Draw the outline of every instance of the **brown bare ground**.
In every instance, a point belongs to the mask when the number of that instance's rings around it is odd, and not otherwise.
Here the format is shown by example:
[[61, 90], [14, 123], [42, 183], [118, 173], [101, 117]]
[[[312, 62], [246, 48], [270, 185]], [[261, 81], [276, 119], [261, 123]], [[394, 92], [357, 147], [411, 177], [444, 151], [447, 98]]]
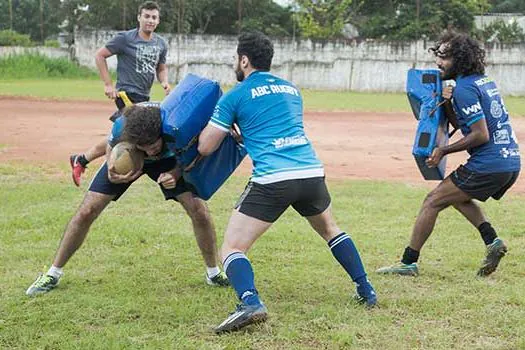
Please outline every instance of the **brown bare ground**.
[[[312, 141], [318, 154], [325, 164], [328, 179], [368, 179], [393, 181], [430, 186], [437, 184], [425, 182], [421, 176], [411, 153], [416, 125], [416, 121], [411, 114], [405, 113], [322, 112], [305, 112], [305, 123], [308, 136]], [[13, 161], [29, 161], [39, 164], [56, 164], [68, 162], [68, 156], [72, 153], [84, 151], [108, 134], [111, 124], [107, 117], [115, 110], [111, 102], [61, 101], [2, 97], [0, 101], [0, 162]], [[466, 160], [467, 153], [448, 155], [447, 173]], [[513, 123], [518, 139], [525, 140], [525, 118], [513, 118]], [[525, 194], [525, 181], [522, 175], [511, 192]], [[250, 164], [243, 164], [240, 171], [247, 173], [250, 168]]]

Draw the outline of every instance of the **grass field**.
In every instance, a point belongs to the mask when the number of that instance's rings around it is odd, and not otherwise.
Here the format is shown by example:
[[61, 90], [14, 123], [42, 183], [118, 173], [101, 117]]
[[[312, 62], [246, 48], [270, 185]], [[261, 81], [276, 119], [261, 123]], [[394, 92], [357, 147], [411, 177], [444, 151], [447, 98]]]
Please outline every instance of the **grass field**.
[[[477, 233], [452, 209], [443, 213], [421, 259], [421, 275], [415, 279], [374, 275], [373, 270], [398, 259], [426, 190], [401, 184], [358, 181], [330, 182], [336, 216], [340, 226], [348, 230], [358, 245], [380, 297], [380, 308], [369, 311], [351, 302], [353, 286], [332, 257], [326, 245], [297, 214], [290, 210], [258, 242], [249, 256], [255, 269], [257, 286], [270, 311], [270, 322], [233, 335], [215, 336], [211, 330], [235, 307], [234, 292], [230, 289], [217, 289], [204, 285], [204, 270], [192, 233], [189, 221], [179, 206], [163, 200], [154, 183], [142, 179], [115, 205], [111, 205], [94, 225], [84, 246], [70, 262], [60, 286], [50, 294], [32, 299], [25, 297], [24, 291], [51, 260], [65, 225], [83, 196], [83, 192], [70, 184], [67, 168], [39, 168], [4, 163], [0, 167], [0, 300], [0, 349], [118, 349], [133, 348], [162, 349], [525, 349], [525, 297], [523, 263], [525, 244], [523, 220], [523, 198], [509, 196], [501, 203], [490, 202], [484, 207], [510, 245], [510, 252], [495, 275], [485, 279], [477, 279], [474, 274], [485, 250]], [[221, 238], [231, 209], [246, 179], [234, 176], [209, 204]]]
[[[65, 225], [83, 198], [85, 188], [79, 189], [72, 186], [66, 165], [40, 166], [9, 162], [0, 165], [0, 349], [361, 349], [525, 349], [525, 295], [524, 280], [525, 225], [523, 221], [524, 197], [509, 194], [501, 202], [489, 201], [483, 207], [494, 225], [509, 245], [509, 253], [496, 273], [485, 280], [474, 277], [485, 250], [478, 233], [454, 210], [444, 210], [422, 255], [419, 278], [404, 278], [375, 275], [374, 270], [399, 259], [427, 189], [396, 183], [361, 181], [328, 181], [339, 226], [350, 232], [358, 246], [380, 299], [380, 309], [366, 310], [352, 302], [353, 286], [331, 255], [326, 245], [297, 214], [290, 210], [258, 241], [249, 256], [255, 269], [257, 286], [270, 312], [270, 321], [232, 335], [216, 336], [211, 331], [236, 306], [232, 289], [215, 289], [204, 284], [204, 267], [194, 240], [189, 220], [177, 204], [164, 201], [156, 185], [144, 179], [135, 184], [119, 202], [110, 206], [94, 225], [84, 245], [66, 267], [66, 274], [58, 288], [47, 295], [31, 299], [23, 294], [38, 274], [49, 266]], [[97, 80], [0, 81], [0, 94], [53, 98], [103, 100], [102, 84]], [[403, 94], [389, 95], [304, 91], [306, 108], [318, 110], [409, 111]], [[233, 176], [209, 203], [220, 241], [232, 208], [247, 179]], [[507, 98], [508, 109], [525, 117], [525, 106], [517, 99]], [[161, 91], [156, 83], [152, 99], [162, 99]], [[91, 166], [85, 179], [92, 178], [95, 166]], [[6, 146], [0, 141], [0, 151]]]
[[[305, 109], [310, 110], [322, 110], [331, 111], [335, 110], [381, 112], [410, 112], [410, 108], [405, 94], [400, 93], [396, 94], [366, 93], [352, 92], [303, 90]], [[103, 93], [103, 86], [100, 81], [91, 79], [81, 80], [70, 79], [62, 80], [0, 80], [0, 95], [9, 96], [27, 96], [43, 98], [48, 98], [90, 100], [107, 100]], [[525, 116], [525, 98], [507, 96], [504, 101], [512, 116]], [[163, 93], [159, 83], [154, 83], [152, 91], [152, 100], [159, 101], [163, 99]]]

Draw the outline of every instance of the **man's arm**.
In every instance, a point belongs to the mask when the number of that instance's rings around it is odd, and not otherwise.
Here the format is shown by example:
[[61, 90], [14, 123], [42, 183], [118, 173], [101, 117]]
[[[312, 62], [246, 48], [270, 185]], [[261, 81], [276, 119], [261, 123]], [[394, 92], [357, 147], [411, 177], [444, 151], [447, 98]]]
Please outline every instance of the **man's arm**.
[[467, 135], [456, 142], [452, 144], [442, 147], [436, 147], [431, 155], [426, 162], [429, 167], [434, 167], [438, 165], [442, 157], [450, 153], [454, 153], [470, 149], [477, 146], [481, 145], [489, 141], [490, 137], [487, 126], [485, 118], [481, 118], [470, 126], [471, 132]]
[[165, 94], [166, 95], [170, 94], [171, 88], [168, 82], [168, 69], [166, 64], [159, 64], [157, 67], [157, 77], [160, 83], [164, 90]]
[[220, 129], [210, 124], [208, 124], [204, 129], [199, 136], [198, 149], [199, 154], [203, 156], [207, 156], [211, 154], [216, 150], [217, 150], [220, 145], [228, 133], [228, 132]]
[[113, 84], [110, 73], [108, 68], [106, 59], [114, 54], [105, 47], [102, 47], [96, 51], [95, 58], [96, 65], [99, 71], [100, 77], [104, 84], [104, 92], [107, 97], [112, 99], [116, 99], [117, 93]]

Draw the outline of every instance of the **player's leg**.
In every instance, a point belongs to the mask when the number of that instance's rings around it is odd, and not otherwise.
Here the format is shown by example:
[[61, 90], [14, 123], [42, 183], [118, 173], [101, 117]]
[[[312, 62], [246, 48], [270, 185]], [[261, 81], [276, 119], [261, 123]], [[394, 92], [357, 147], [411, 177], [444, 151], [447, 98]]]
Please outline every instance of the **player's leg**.
[[253, 244], [272, 224], [249, 216], [238, 211], [234, 210], [228, 224], [224, 238], [224, 242], [221, 251], [223, 259], [223, 265], [229, 280], [236, 293], [238, 298], [241, 302], [233, 313], [222, 322], [215, 330], [217, 334], [239, 330], [251, 324], [263, 322], [267, 319], [267, 311], [266, 306], [262, 303], [255, 285], [255, 281], [253, 269], [251, 263], [245, 254], [250, 249]]
[[58, 285], [58, 283], [63, 274], [63, 268], [68, 261], [82, 244], [88, 232], [91, 225], [111, 201], [116, 201], [127, 189], [132, 184], [114, 184], [109, 181], [107, 174], [107, 166], [105, 162], [98, 171], [93, 180], [80, 206], [66, 227], [62, 239], [58, 248], [52, 265], [48, 272], [40, 275], [34, 283], [30, 286], [26, 292], [27, 295], [32, 296], [48, 292]]
[[325, 181], [324, 177], [307, 178], [293, 181], [294, 191], [298, 195], [292, 205], [297, 212], [307, 219], [312, 227], [327, 243], [333, 255], [357, 286], [357, 299], [363, 303], [370, 307], [376, 305], [377, 301], [377, 297], [373, 287], [368, 280], [360, 255], [357, 249], [349, 235], [338, 227], [333, 216], [331, 208], [331, 199]]
[[357, 294], [356, 299], [369, 307], [374, 307], [377, 303], [377, 296], [374, 289], [369, 281], [357, 248], [349, 235], [338, 227], [332, 215], [331, 205], [320, 214], [306, 217], [312, 227], [327, 243], [334, 257], [344, 269], [350, 277], [356, 283], [357, 289]]
[[262, 303], [255, 285], [254, 272], [251, 263], [247, 258], [246, 254], [253, 244], [278, 218], [286, 209], [289, 205], [289, 200], [286, 192], [288, 188], [284, 182], [264, 185], [250, 182], [241, 196], [230, 218], [226, 231], [221, 251], [225, 271], [232, 286], [241, 302], [235, 311], [228, 317], [215, 329], [216, 334], [238, 330], [250, 324], [262, 322], [267, 319], [267, 307]]
[[[486, 173], [482, 174], [473, 172], [465, 167], [461, 166], [452, 174], [451, 179], [456, 186], [473, 198], [482, 201], [492, 197], [498, 201], [506, 192], [515, 182], [520, 172], [496, 173]], [[495, 271], [501, 260], [507, 252], [507, 248], [502, 239], [498, 238], [496, 231], [486, 219], [481, 209], [473, 200], [454, 206], [459, 211], [478, 229], [486, 247], [486, 254], [478, 271], [478, 276], [486, 276]]]
[[[215, 227], [207, 206], [205, 201], [197, 197], [192, 192], [184, 192], [176, 196], [176, 200], [182, 205], [191, 220], [195, 237], [207, 268], [206, 281], [209, 285], [216, 286], [228, 286], [229, 284], [227, 277], [220, 270], [218, 266], [218, 253]], [[179, 183], [177, 186], [181, 186]]]
[[449, 176], [427, 195], [423, 203], [415, 223], [410, 240], [409, 246], [406, 247], [400, 263], [382, 268], [377, 270], [378, 273], [406, 275], [414, 276], [418, 274], [417, 263], [421, 249], [432, 232], [439, 212], [451, 205], [468, 201], [472, 198], [460, 189], [451, 181]]

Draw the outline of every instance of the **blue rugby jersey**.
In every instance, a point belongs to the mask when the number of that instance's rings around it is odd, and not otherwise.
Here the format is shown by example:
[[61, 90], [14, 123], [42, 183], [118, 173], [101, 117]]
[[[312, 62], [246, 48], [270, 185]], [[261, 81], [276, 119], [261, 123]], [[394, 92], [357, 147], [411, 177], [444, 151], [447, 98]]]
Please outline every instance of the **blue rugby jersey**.
[[468, 135], [471, 131], [470, 126], [481, 119], [485, 118], [491, 140], [486, 143], [468, 150], [470, 157], [465, 165], [469, 170], [480, 173], [512, 172], [520, 170], [521, 165], [518, 141], [511, 125], [510, 119], [502, 98], [494, 81], [486, 76], [474, 75], [457, 77], [456, 86], [453, 92], [453, 106], [463, 135]]
[[262, 184], [272, 183], [285, 180], [318, 177], [324, 176], [324, 169], [304, 131], [303, 120], [303, 107], [302, 98], [298, 89], [291, 83], [267, 72], [256, 71], [251, 74], [242, 82], [238, 84], [220, 99], [209, 123], [214, 126], [228, 133], [233, 123], [237, 123], [241, 131], [246, 149], [253, 162], [253, 169], [251, 181]]
[[[108, 137], [108, 144], [113, 147], [120, 142], [120, 138], [122, 135], [123, 129], [124, 127], [125, 117], [121, 116], [116, 119], [114, 123], [111, 131]], [[164, 134], [160, 134], [163, 139], [163, 144], [162, 149], [159, 155], [150, 157], [145, 157], [144, 162], [150, 162], [165, 158], [174, 157], [175, 153], [168, 148], [166, 140], [164, 138]], [[142, 102], [137, 104], [139, 105], [151, 107], [160, 107], [160, 102]]]

